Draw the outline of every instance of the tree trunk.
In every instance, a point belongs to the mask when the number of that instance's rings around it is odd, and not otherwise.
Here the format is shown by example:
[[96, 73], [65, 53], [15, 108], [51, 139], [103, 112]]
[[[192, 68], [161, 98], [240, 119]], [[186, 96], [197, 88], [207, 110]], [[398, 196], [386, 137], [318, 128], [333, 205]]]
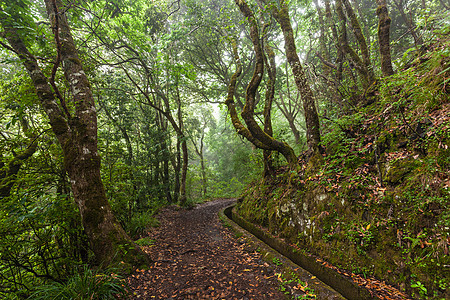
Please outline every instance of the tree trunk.
[[206, 197], [207, 195], [207, 179], [205, 162], [204, 155], [204, 130], [200, 139], [199, 154], [201, 166], [202, 181], [203, 191], [203, 197]]
[[348, 55], [349, 60], [352, 62], [355, 68], [359, 75], [361, 81], [364, 88], [366, 88], [370, 85], [369, 73], [363, 61], [352, 47], [348, 43], [346, 22], [347, 22], [344, 12], [343, 7], [342, 0], [337, 0], [335, 8], [338, 16], [340, 25], [339, 28], [339, 46], [342, 52]]
[[235, 106], [234, 99], [234, 95], [236, 87], [237, 78], [241, 75], [242, 69], [239, 56], [238, 54], [236, 42], [234, 40], [232, 43], [233, 52], [237, 67], [235, 72], [232, 76], [229, 83], [228, 88], [227, 98], [225, 102], [227, 106], [230, 115], [231, 121], [238, 134], [242, 136], [258, 148], [265, 150], [271, 150], [271, 148], [260, 141], [254, 137], [251, 133], [248, 128], [243, 125], [240, 120]]
[[[244, 16], [248, 21], [250, 25], [250, 34], [256, 61], [254, 73], [247, 88], [246, 97], [246, 101], [241, 115], [247, 125], [247, 129], [242, 125], [237, 117], [233, 101], [234, 89], [236, 82], [236, 72], [233, 76], [234, 82], [230, 83], [226, 104], [228, 105], [233, 123], [238, 132], [243, 129], [242, 133], [247, 135], [249, 140], [257, 147], [267, 150], [274, 150], [280, 152], [286, 159], [291, 169], [296, 169], [298, 166], [297, 158], [293, 150], [288, 144], [279, 141], [273, 138], [264, 131], [254, 119], [254, 109], [256, 101], [256, 93], [264, 74], [264, 58], [258, 28], [255, 17], [245, 1], [235, 0], [236, 3]], [[238, 67], [240, 64], [236, 44], [234, 44], [233, 49]]]
[[201, 131], [202, 129], [200, 138], [199, 143], [199, 145], [191, 135], [191, 141], [194, 147], [195, 151], [199, 157], [200, 161], [201, 171], [202, 185], [202, 189], [201, 187], [203, 197], [206, 197], [207, 193], [207, 178], [205, 161], [204, 154], [204, 145], [205, 129], [207, 126], [206, 122], [202, 125]]
[[[170, 160], [170, 151], [167, 142], [168, 138], [166, 134], [168, 125], [166, 120], [165, 120], [163, 115], [158, 111], [156, 111], [156, 124], [164, 134], [158, 134], [159, 140], [159, 144], [161, 149], [161, 153], [163, 153], [163, 169], [162, 180], [166, 197], [167, 203], [171, 203], [175, 202], [172, 197], [169, 168]], [[174, 167], [175, 170], [175, 166]]]
[[337, 31], [335, 23], [332, 17], [330, 1], [329, 0], [325, 0], [325, 13], [327, 21], [327, 26], [330, 26], [334, 41], [335, 41], [335, 45], [337, 53], [337, 57], [336, 61], [337, 69], [336, 78], [335, 89], [338, 93], [340, 83], [341, 83], [342, 79], [343, 61], [344, 57], [344, 53], [342, 48], [340, 45], [340, 41], [338, 31]]
[[188, 167], [188, 151], [186, 137], [185, 139], [184, 134], [181, 138], [182, 140], [181, 144], [182, 152], [182, 161], [183, 159], [181, 171], [180, 192], [180, 198], [179, 200], [182, 205], [186, 204], [187, 199], [186, 192], [186, 183]]
[[320, 150], [320, 126], [319, 119], [315, 104], [315, 97], [307, 81], [307, 78], [303, 70], [296, 48], [293, 31], [289, 15], [288, 5], [285, 0], [280, 0], [280, 10], [274, 4], [271, 11], [273, 16], [280, 25], [284, 36], [286, 57], [291, 67], [298, 90], [302, 97], [306, 123], [306, 133], [308, 149], [311, 154]]
[[[264, 119], [264, 132], [269, 136], [273, 137], [273, 131], [271, 119], [271, 111], [275, 93], [276, 70], [275, 55], [271, 47], [269, 46], [267, 41], [265, 41], [265, 53], [267, 54], [264, 58], [264, 62], [267, 66], [268, 74], [269, 79], [267, 83], [267, 87], [265, 96]], [[263, 153], [264, 163], [264, 167], [263, 176], [265, 177], [272, 176], [274, 173], [273, 166], [272, 151], [268, 150], [264, 150]]]
[[178, 111], [177, 115], [178, 119], [178, 127], [174, 128], [177, 131], [178, 137], [181, 141], [182, 157], [181, 180], [180, 183], [180, 202], [183, 206], [187, 201], [186, 192], [186, 184], [188, 168], [188, 162], [189, 158], [188, 154], [187, 139], [184, 133], [184, 127], [183, 122], [181, 105], [181, 101], [179, 93], [179, 85], [177, 79], [176, 88], [176, 94], [177, 92], [176, 98], [178, 106]]
[[297, 128], [293, 119], [288, 119], [288, 123], [290, 128], [294, 135], [294, 137], [296, 144], [300, 144], [300, 132]]
[[8, 42], [22, 61], [29, 74], [41, 103], [50, 121], [51, 126], [63, 150], [65, 168], [69, 176], [75, 201], [78, 206], [81, 215], [82, 223], [97, 261], [101, 266], [107, 266], [113, 263], [122, 261], [129, 265], [140, 265], [148, 262], [148, 257], [135, 245], [122, 228], [114, 216], [107, 200], [100, 174], [100, 158], [97, 151], [97, 122], [94, 101], [88, 80], [84, 72], [66, 19], [65, 10], [59, 0], [45, 0], [46, 6], [55, 36], [58, 52], [63, 63], [65, 77], [72, 92], [72, 99], [74, 104], [75, 116], [68, 115], [68, 111], [61, 109], [49, 84], [47, 79], [38, 65], [36, 59], [28, 50], [12, 25], [6, 19], [0, 19]]
[[181, 183], [180, 179], [181, 165], [181, 143], [179, 139], [177, 137], [176, 147], [177, 151], [176, 152], [176, 157], [172, 159], [172, 164], [174, 169], [175, 177], [174, 189], [173, 191], [174, 197], [174, 201], [176, 204], [179, 200], [180, 196], [180, 187]]
[[390, 28], [391, 20], [388, 14], [388, 8], [387, 10], [386, 0], [375, 0], [378, 6], [376, 12], [379, 19], [378, 30], [378, 36], [379, 48], [381, 60], [381, 67], [382, 73], [384, 77], [389, 76], [394, 74], [391, 60], [390, 47]]
[[[318, 15], [319, 24], [320, 28], [320, 35], [319, 39], [320, 49], [321, 54], [325, 61], [330, 62], [331, 58], [328, 50], [326, 44], [326, 34], [324, 16], [323, 12], [320, 7], [318, 1], [319, 0], [314, 0], [314, 4], [315, 4]], [[328, 76], [331, 71], [331, 69], [328, 65], [324, 64], [324, 76]]]
[[369, 85], [375, 81], [375, 78], [372, 66], [370, 61], [370, 57], [367, 45], [366, 40], [362, 32], [360, 24], [354, 11], [351, 5], [348, 0], [342, 0], [344, 5], [351, 24], [352, 28], [360, 49], [363, 63], [367, 73], [367, 77]]

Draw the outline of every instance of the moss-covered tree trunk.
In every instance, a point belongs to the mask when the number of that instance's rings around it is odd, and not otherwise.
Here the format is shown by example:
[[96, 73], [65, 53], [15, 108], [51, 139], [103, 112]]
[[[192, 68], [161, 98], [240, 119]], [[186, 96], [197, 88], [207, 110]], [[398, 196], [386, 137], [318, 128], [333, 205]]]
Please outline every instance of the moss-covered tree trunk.
[[242, 135], [260, 149], [276, 151], [282, 154], [287, 161], [291, 169], [296, 169], [298, 166], [298, 160], [292, 148], [286, 143], [278, 141], [265, 132], [259, 125], [254, 118], [254, 111], [256, 100], [256, 93], [264, 74], [264, 57], [257, 23], [253, 13], [245, 1], [235, 0], [235, 1], [245, 18], [248, 20], [250, 28], [250, 35], [255, 53], [255, 67], [253, 75], [247, 87], [246, 96], [246, 102], [241, 114], [246, 126], [241, 123], [236, 110], [234, 102], [234, 96], [237, 79], [242, 70], [236, 43], [233, 43], [233, 50], [237, 65], [237, 69], [235, 73], [232, 77], [228, 89], [228, 94], [226, 102], [231, 118], [233, 124], [238, 133]]
[[349, 1], [350, 0], [342, 0], [346, 11], [349, 18], [352, 29], [357, 41], [361, 53], [362, 61], [364, 65], [365, 71], [367, 74], [368, 83], [371, 84], [374, 82], [375, 78], [373, 70], [370, 59], [369, 51], [367, 46], [366, 39], [363, 34], [360, 24], [356, 15]]
[[315, 103], [315, 98], [311, 89], [297, 53], [292, 25], [290, 20], [288, 4], [283, 0], [281, 0], [279, 9], [273, 2], [270, 6], [272, 15], [279, 24], [283, 33], [285, 45], [285, 53], [292, 70], [297, 88], [302, 97], [306, 124], [306, 134], [309, 153], [316, 153], [320, 148], [320, 126], [319, 119]]
[[74, 112], [70, 114], [62, 98], [58, 99], [48, 80], [38, 65], [37, 60], [29, 51], [9, 19], [1, 19], [6, 38], [14, 51], [22, 61], [32, 81], [43, 108], [49, 118], [52, 129], [63, 149], [65, 167], [70, 179], [73, 195], [81, 215], [82, 223], [98, 263], [104, 266], [121, 261], [133, 265], [140, 265], [147, 262], [148, 258], [130, 239], [114, 216], [107, 200], [100, 174], [100, 159], [97, 149], [97, 126], [96, 111], [91, 89], [77, 52], [67, 21], [64, 8], [59, 0], [44, 0], [54, 33], [58, 53], [57, 66], [59, 60], [63, 63], [64, 74], [72, 93], [72, 101], [74, 105]]
[[207, 178], [205, 161], [204, 154], [204, 132], [202, 132], [202, 137], [201, 135], [200, 141], [199, 152], [198, 152], [200, 160], [201, 167], [202, 183], [202, 187], [203, 197], [206, 197], [207, 193]]
[[201, 133], [199, 141], [197, 142], [193, 136], [191, 134], [190, 138], [195, 150], [196, 154], [199, 156], [201, 169], [202, 194], [205, 198], [207, 194], [207, 177], [205, 160], [204, 153], [204, 147], [205, 131], [207, 127], [207, 122], [204, 122], [201, 128]]
[[[160, 153], [164, 153], [162, 158], [163, 162], [163, 169], [162, 180], [164, 187], [165, 192], [168, 203], [172, 203], [178, 201], [173, 199], [172, 194], [170, 181], [169, 164], [173, 162], [173, 168], [176, 174], [176, 169], [174, 161], [171, 162], [170, 152], [168, 148], [168, 144], [167, 142], [170, 138], [167, 137], [166, 134], [160, 134], [158, 138], [159, 141]], [[167, 128], [168, 128], [167, 120], [164, 117], [160, 111], [156, 111], [156, 119], [155, 117], [157, 127], [159, 128], [164, 132], [168, 132]], [[174, 193], [174, 197], [178, 197], [179, 186], [178, 189]], [[179, 183], [179, 178], [174, 181]]]
[[237, 46], [235, 41], [233, 41], [232, 45], [234, 57], [236, 62], [236, 69], [235, 73], [231, 76], [230, 82], [228, 86], [227, 97], [225, 104], [227, 105], [228, 111], [230, 115], [231, 121], [234, 127], [238, 134], [242, 136], [258, 148], [266, 150], [272, 150], [266, 145], [265, 145], [253, 136], [247, 127], [244, 126], [240, 120], [239, 116], [237, 112], [235, 103], [234, 102], [234, 96], [237, 82], [237, 78], [241, 75], [242, 71], [242, 67], [238, 53]]
[[[271, 118], [272, 106], [274, 98], [275, 92], [276, 70], [275, 55], [272, 49], [269, 45], [267, 41], [265, 41], [265, 47], [264, 47], [266, 55], [264, 57], [264, 62], [266, 65], [268, 72], [268, 79], [265, 97], [264, 116], [264, 132], [273, 138], [273, 131]], [[264, 150], [263, 154], [264, 160], [264, 167], [263, 176], [266, 177], [272, 176], [274, 172], [273, 167], [272, 151]]]
[[383, 76], [389, 76], [394, 74], [391, 60], [390, 45], [390, 28], [391, 20], [389, 16], [387, 7], [386, 0], [376, 0], [377, 6], [376, 12], [379, 19], [378, 28], [378, 37], [379, 49], [381, 60], [381, 68]]

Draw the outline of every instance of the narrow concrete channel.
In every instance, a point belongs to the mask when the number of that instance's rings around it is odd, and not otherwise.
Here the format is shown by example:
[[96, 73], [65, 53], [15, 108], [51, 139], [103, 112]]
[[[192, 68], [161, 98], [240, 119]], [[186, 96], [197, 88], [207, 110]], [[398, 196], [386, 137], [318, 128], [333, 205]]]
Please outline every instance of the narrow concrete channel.
[[328, 268], [314, 258], [292, 248], [280, 239], [274, 237], [267, 232], [242, 218], [233, 211], [234, 203], [220, 212], [222, 219], [226, 218], [226, 222], [235, 230], [240, 232], [246, 235], [251, 243], [255, 243], [259, 248], [263, 243], [267, 252], [266, 256], [275, 255], [282, 255], [289, 269], [293, 270], [301, 280], [307, 282], [309, 286], [313, 288], [318, 299], [347, 299], [364, 300], [375, 299], [367, 289], [359, 286], [355, 283], [332, 269]]

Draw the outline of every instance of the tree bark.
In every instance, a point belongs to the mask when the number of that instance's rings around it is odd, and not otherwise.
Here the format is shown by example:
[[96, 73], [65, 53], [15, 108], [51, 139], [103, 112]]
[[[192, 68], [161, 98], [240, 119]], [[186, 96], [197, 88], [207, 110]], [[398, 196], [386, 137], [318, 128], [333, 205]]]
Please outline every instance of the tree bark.
[[273, 138], [264, 131], [259, 125], [254, 118], [254, 110], [256, 102], [256, 94], [264, 73], [264, 57], [257, 23], [253, 13], [245, 1], [235, 0], [236, 5], [238, 6], [244, 16], [248, 20], [250, 27], [250, 36], [255, 54], [255, 67], [253, 75], [247, 87], [246, 96], [246, 102], [242, 111], [241, 115], [244, 120], [247, 127], [242, 124], [239, 119], [234, 104], [234, 95], [237, 78], [241, 72], [241, 65], [237, 49], [237, 45], [233, 41], [233, 50], [237, 66], [236, 72], [233, 75], [228, 88], [228, 94], [226, 102], [234, 126], [238, 133], [242, 135], [260, 149], [267, 150], [277, 151], [283, 155], [287, 161], [291, 169], [296, 169], [298, 166], [297, 158], [292, 148], [287, 143], [281, 142]]
[[[269, 79], [268, 79], [265, 97], [264, 118], [264, 132], [273, 138], [273, 131], [271, 117], [272, 104], [274, 99], [275, 92], [276, 70], [275, 55], [271, 47], [269, 46], [267, 41], [265, 41], [265, 47], [264, 47], [266, 55], [264, 57], [264, 62], [267, 66], [268, 74]], [[273, 166], [272, 151], [268, 150], [264, 150], [263, 153], [264, 163], [264, 167], [263, 176], [266, 177], [272, 176], [274, 173]]]
[[80, 211], [82, 222], [98, 264], [105, 266], [111, 265], [114, 261], [118, 262], [122, 261], [129, 265], [140, 265], [148, 262], [148, 257], [133, 242], [125, 232], [111, 211], [100, 175], [100, 158], [97, 151], [97, 126], [96, 111], [91, 89], [77, 52], [67, 21], [65, 10], [59, 0], [45, 0], [47, 11], [52, 25], [59, 54], [63, 63], [65, 77], [71, 89], [75, 115], [69, 115], [61, 109], [47, 79], [38, 65], [37, 60], [29, 51], [13, 26], [6, 19], [0, 19], [5, 32], [6, 39], [22, 61], [32, 81], [43, 108], [49, 118], [51, 126], [63, 150], [65, 167], [70, 179], [74, 199]]
[[361, 81], [364, 88], [366, 88], [370, 85], [369, 73], [363, 61], [356, 52], [349, 44], [347, 34], [347, 28], [346, 24], [347, 20], [344, 13], [342, 0], [337, 0], [335, 8], [338, 16], [340, 25], [339, 28], [339, 46], [342, 52], [343, 53], [347, 54], [349, 59], [353, 64], [356, 70], [359, 75]]
[[203, 197], [206, 197], [207, 193], [207, 179], [205, 162], [204, 155], [204, 133], [203, 131], [200, 140], [199, 152], [198, 152], [200, 159], [201, 166], [202, 182]]
[[450, 2], [449, 0], [447, 0], [449, 3], [446, 4], [444, 1], [445, 0], [439, 0], [440, 4], [447, 10], [450, 10]]
[[344, 5], [351, 24], [352, 28], [360, 49], [363, 63], [367, 73], [367, 77], [369, 85], [373, 83], [375, 80], [373, 69], [371, 64], [370, 57], [367, 45], [366, 40], [362, 32], [360, 24], [354, 11], [349, 1], [350, 0], [342, 0]]
[[376, 12], [379, 19], [378, 28], [378, 36], [379, 48], [381, 60], [381, 68], [383, 76], [386, 77], [394, 74], [391, 60], [390, 45], [390, 28], [391, 20], [389, 16], [387, 7], [386, 0], [376, 0], [377, 6], [378, 6]]
[[186, 184], [188, 168], [188, 162], [189, 158], [188, 154], [187, 139], [184, 134], [184, 128], [182, 115], [181, 102], [179, 91], [179, 83], [177, 77], [176, 84], [176, 98], [178, 109], [177, 113], [178, 123], [178, 127], [176, 128], [177, 134], [177, 138], [179, 138], [181, 142], [182, 156], [181, 178], [180, 185], [180, 204], [185, 205], [187, 200], [186, 191]]
[[297, 53], [293, 31], [289, 15], [288, 5], [285, 0], [281, 0], [279, 10], [275, 5], [271, 5], [271, 11], [272, 15], [280, 25], [284, 36], [286, 56], [292, 70], [297, 88], [302, 97], [306, 123], [306, 133], [308, 149], [311, 154], [320, 151], [320, 126], [319, 119], [315, 103], [315, 98], [308, 82]]
[[295, 123], [295, 118], [297, 114], [297, 112], [293, 113], [288, 111], [287, 110], [284, 106], [285, 106], [283, 98], [283, 97], [280, 93], [280, 100], [281, 104], [278, 104], [278, 102], [277, 102], [277, 106], [286, 118], [288, 122], [290, 128], [294, 136], [295, 142], [296, 144], [300, 144], [300, 140], [301, 136], [300, 137], [300, 132], [297, 128], [297, 126]]
[[340, 45], [340, 41], [338, 32], [334, 21], [332, 15], [330, 2], [329, 0], [325, 0], [325, 14], [327, 22], [326, 24], [331, 28], [332, 35], [334, 40], [337, 53], [336, 64], [337, 69], [336, 70], [336, 76], [335, 89], [338, 95], [339, 87], [339, 86], [342, 80], [343, 65], [344, 53], [342, 48]]
[[240, 120], [235, 106], [234, 99], [234, 95], [236, 87], [237, 79], [241, 74], [242, 70], [241, 63], [238, 53], [237, 49], [237, 45], [234, 40], [232, 43], [233, 52], [236, 63], [236, 69], [235, 73], [231, 76], [230, 82], [228, 86], [227, 98], [225, 102], [227, 106], [230, 115], [231, 121], [234, 127], [238, 134], [242, 136], [258, 148], [265, 150], [271, 150], [270, 147], [264, 144], [254, 137], [251, 133], [248, 128], [244, 126]]

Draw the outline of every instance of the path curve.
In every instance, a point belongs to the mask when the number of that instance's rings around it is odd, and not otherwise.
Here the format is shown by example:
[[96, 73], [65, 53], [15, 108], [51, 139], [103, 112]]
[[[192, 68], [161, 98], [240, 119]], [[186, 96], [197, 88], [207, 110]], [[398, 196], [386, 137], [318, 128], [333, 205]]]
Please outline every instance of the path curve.
[[205, 203], [190, 210], [180, 209], [174, 206], [163, 208], [159, 214], [160, 226], [149, 233], [149, 237], [155, 240], [154, 245], [143, 247], [154, 262], [147, 270], [138, 270], [128, 279], [133, 299], [264, 299], [285, 299], [284, 295], [279, 290], [279, 281], [274, 269], [262, 260], [259, 253], [251, 250], [243, 243], [234, 238], [232, 231], [222, 225], [218, 217], [218, 211], [232, 204], [235, 200], [221, 199]]

